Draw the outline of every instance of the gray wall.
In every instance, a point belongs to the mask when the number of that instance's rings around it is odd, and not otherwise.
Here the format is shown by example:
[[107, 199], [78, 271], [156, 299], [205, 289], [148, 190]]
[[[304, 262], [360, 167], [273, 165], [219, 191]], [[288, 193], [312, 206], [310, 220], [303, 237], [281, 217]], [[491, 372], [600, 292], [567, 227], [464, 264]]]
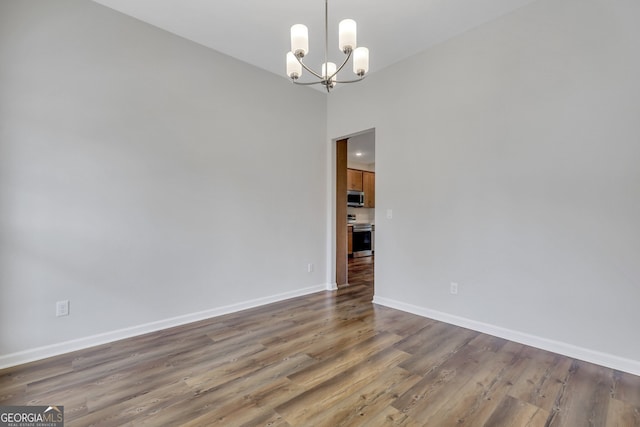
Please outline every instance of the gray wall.
[[[338, 90], [329, 98], [328, 137], [333, 138], [376, 127], [376, 299], [382, 301], [498, 329], [576, 347], [634, 361], [640, 373], [640, 342], [637, 338], [640, 321], [640, 175], [640, 27], [640, 2], [629, 0], [542, 0], [370, 76], [365, 82]], [[459, 295], [449, 294], [449, 282], [459, 282]], [[392, 208], [394, 219], [386, 220], [386, 210]]]
[[[292, 86], [289, 82], [86, 0], [57, 1], [0, 1], [0, 356], [22, 351], [263, 298], [273, 298], [326, 287], [326, 97], [321, 93]], [[71, 300], [71, 316], [55, 318], [55, 300]], [[314, 273], [307, 273], [307, 263], [315, 263]]]
[[[376, 299], [442, 314], [640, 362], [640, 343], [637, 338], [640, 262], [640, 123], [640, 63], [639, 4], [632, 0], [542, 0], [371, 76], [362, 83], [337, 90], [330, 96], [328, 122], [324, 94], [294, 87], [286, 81], [87, 1], [16, 1], [0, 1], [0, 356], [76, 339], [85, 344], [85, 338], [222, 307], [231, 307], [303, 292], [333, 282], [332, 232], [327, 233], [327, 185], [333, 186], [327, 140], [376, 127]], [[54, 302], [71, 299], [70, 317], [54, 318]], [[448, 294], [452, 280], [460, 284], [458, 296]], [[306, 273], [306, 263], [315, 263], [314, 273]], [[395, 212], [392, 220], [384, 219], [388, 208]]]

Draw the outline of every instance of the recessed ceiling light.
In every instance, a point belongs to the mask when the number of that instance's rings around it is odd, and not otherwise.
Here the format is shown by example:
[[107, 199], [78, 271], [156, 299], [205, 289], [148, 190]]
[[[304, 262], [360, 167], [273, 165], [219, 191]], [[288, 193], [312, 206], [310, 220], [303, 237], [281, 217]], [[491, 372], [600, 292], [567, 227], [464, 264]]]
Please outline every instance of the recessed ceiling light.
[[355, 155], [359, 157], [363, 155], [363, 153], [361, 152], [356, 152]]

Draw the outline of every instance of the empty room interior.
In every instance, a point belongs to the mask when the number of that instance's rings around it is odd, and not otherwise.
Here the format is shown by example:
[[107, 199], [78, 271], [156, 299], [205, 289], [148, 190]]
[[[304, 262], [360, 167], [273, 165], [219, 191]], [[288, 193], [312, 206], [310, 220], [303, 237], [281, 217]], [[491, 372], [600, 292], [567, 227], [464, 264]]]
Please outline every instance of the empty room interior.
[[640, 25], [640, 3], [636, 0], [403, 0], [385, 4], [350, 0], [207, 2], [194, 0], [0, 0], [0, 409], [0, 425], [28, 408], [58, 411], [67, 426], [174, 425], [211, 426], [640, 426]]

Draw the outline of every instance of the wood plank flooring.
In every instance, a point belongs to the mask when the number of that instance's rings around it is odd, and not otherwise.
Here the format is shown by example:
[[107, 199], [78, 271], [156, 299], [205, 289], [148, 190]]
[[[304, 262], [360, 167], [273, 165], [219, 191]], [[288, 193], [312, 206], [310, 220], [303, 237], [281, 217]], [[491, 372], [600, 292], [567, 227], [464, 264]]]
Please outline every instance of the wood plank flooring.
[[362, 285], [370, 287], [373, 289], [374, 283], [374, 256], [368, 256], [370, 257], [348, 258], [348, 281], [349, 285]]
[[421, 317], [372, 304], [371, 286], [353, 285], [335, 292], [322, 292], [81, 351], [0, 371], [0, 405], [64, 405], [67, 426], [355, 426], [640, 426], [640, 377], [626, 374]]

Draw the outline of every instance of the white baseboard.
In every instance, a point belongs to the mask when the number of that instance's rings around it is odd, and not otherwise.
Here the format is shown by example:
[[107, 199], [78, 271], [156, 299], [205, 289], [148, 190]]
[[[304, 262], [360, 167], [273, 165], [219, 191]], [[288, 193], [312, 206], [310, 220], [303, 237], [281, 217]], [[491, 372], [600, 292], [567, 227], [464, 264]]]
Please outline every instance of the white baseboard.
[[374, 295], [373, 303], [451, 324], [523, 344], [584, 361], [640, 376], [640, 361], [625, 358], [541, 337], [461, 317], [438, 311]]
[[328, 284], [323, 284], [315, 286], [255, 299], [225, 306], [139, 325], [55, 344], [22, 351], [5, 355], [0, 355], [0, 369], [10, 367], [67, 353], [140, 335], [215, 317], [248, 309], [296, 297], [327, 290]]
[[327, 291], [334, 291], [338, 289], [337, 283], [333, 282], [335, 283], [327, 283], [326, 288]]

